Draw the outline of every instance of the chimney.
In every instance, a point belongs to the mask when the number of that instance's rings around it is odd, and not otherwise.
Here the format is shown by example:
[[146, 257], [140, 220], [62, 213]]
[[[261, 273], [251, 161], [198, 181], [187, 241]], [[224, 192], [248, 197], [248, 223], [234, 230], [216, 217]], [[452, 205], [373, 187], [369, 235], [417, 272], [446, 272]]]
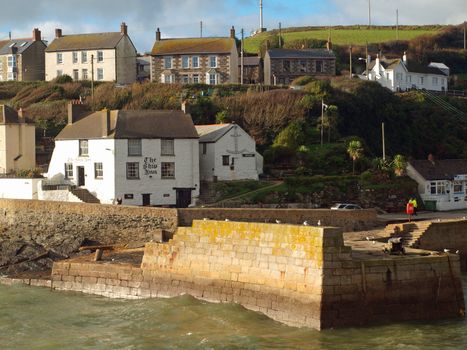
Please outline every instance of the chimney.
[[326, 47], [328, 51], [331, 51], [332, 49], [332, 42], [330, 38], [328, 38], [328, 40], [326, 44]]
[[86, 106], [79, 100], [72, 100], [68, 105], [68, 125], [70, 125], [79, 120], [88, 112]]
[[157, 43], [159, 41], [161, 41], [161, 33], [159, 28], [157, 28], [156, 33], [156, 39]]
[[20, 108], [17, 113], [18, 113], [18, 117], [19, 123], [25, 123], [24, 110], [21, 108]]
[[405, 51], [404, 50], [403, 58], [402, 58], [404, 63], [408, 62], [407, 61], [407, 55]]
[[185, 114], [189, 114], [189, 104], [187, 100], [184, 100], [181, 105], [181, 109]]
[[106, 137], [109, 135], [110, 131], [110, 130], [111, 110], [107, 109], [102, 110], [101, 113], [103, 114], [101, 118], [102, 136], [102, 137]]
[[32, 35], [33, 41], [41, 41], [41, 32], [38, 28], [34, 28], [33, 33], [33, 37]]
[[122, 22], [121, 25], [121, 34], [127, 36], [128, 34], [128, 28], [125, 22]]
[[235, 29], [233, 25], [230, 30], [230, 38], [235, 39]]
[[375, 63], [376, 69], [379, 69], [380, 62], [380, 58], [379, 54], [377, 54]]
[[62, 29], [58, 28], [56, 28], [55, 31], [55, 38], [59, 38], [62, 37]]

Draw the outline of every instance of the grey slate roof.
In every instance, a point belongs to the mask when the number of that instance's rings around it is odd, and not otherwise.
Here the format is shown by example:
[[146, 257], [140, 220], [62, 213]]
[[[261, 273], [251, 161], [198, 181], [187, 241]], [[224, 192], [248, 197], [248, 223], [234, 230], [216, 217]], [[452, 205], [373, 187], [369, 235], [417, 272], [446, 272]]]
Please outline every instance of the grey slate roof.
[[110, 112], [110, 130], [107, 136], [103, 136], [103, 125], [108, 111], [103, 110], [86, 116], [72, 124], [68, 124], [56, 137], [57, 140], [84, 139], [99, 139], [103, 138], [120, 139], [130, 139], [134, 138], [141, 139], [169, 138], [180, 139], [197, 139], [198, 135], [192, 121], [191, 117], [179, 110], [116, 110]]
[[65, 35], [59, 38], [55, 38], [46, 49], [46, 52], [64, 51], [81, 50], [114, 49], [124, 36], [121, 32], [109, 32], [107, 33], [76, 34], [74, 35]]
[[432, 162], [428, 160], [413, 160], [409, 162], [420, 175], [426, 180], [451, 180], [457, 175], [463, 175], [467, 174], [467, 159], [448, 159], [446, 160], [436, 160]]
[[218, 140], [228, 132], [235, 124], [212, 124], [210, 125], [196, 125], [195, 127], [198, 134], [200, 138], [199, 141], [201, 143], [212, 143]]
[[326, 49], [305, 49], [301, 50], [285, 49], [271, 49], [267, 51], [271, 58], [335, 58], [334, 52]]
[[[0, 42], [0, 55], [11, 54], [12, 52], [12, 48], [16, 48], [17, 49], [16, 54], [22, 54], [25, 50], [31, 46], [34, 41], [32, 40], [34, 39], [12, 39], [14, 40], [9, 40]], [[13, 45], [12, 47], [10, 46]]]

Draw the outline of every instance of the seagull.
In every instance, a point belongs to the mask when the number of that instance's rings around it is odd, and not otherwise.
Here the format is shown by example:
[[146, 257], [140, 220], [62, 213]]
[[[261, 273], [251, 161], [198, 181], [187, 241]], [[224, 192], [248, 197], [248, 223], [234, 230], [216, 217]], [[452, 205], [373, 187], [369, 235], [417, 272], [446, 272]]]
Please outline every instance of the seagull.
[[446, 253], [449, 253], [451, 251], [448, 249], [444, 249], [445, 254]]
[[303, 224], [304, 226], [308, 226], [308, 224], [309, 226], [308, 221], [304, 221]]
[[203, 218], [203, 221], [208, 221], [210, 219], [207, 218]]
[[276, 219], [276, 221], [275, 219], [276, 224], [281, 224], [281, 221]]
[[226, 222], [230, 221], [230, 220], [226, 218], [225, 220]]
[[318, 220], [317, 225], [320, 226], [321, 226], [321, 220]]

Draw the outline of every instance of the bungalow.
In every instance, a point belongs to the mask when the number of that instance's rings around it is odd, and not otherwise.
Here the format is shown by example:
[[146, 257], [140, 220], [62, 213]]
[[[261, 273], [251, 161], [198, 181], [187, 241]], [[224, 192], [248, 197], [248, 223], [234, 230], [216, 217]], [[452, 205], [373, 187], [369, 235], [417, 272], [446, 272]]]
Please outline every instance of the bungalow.
[[256, 144], [254, 139], [239, 126], [235, 124], [216, 124], [214, 125], [197, 125], [196, 129], [200, 138], [199, 145], [200, 176], [202, 181], [219, 181], [242, 180], [247, 179], [258, 180], [259, 176], [263, 171], [263, 157], [256, 150]]
[[84, 106], [76, 102], [68, 106], [68, 125], [56, 136], [56, 142], [48, 172], [48, 186], [55, 188], [63, 188], [67, 186], [72, 190], [78, 189], [89, 192], [82, 196], [92, 201], [92, 197], [103, 203], [113, 203], [117, 202], [128, 205], [188, 207], [199, 195], [199, 169], [198, 136], [190, 116], [182, 111], [136, 110], [104, 110], [93, 113], [86, 112]]
[[418, 183], [418, 189], [420, 196], [428, 209], [444, 211], [448, 210], [467, 209], [467, 159], [434, 160], [430, 159], [428, 160], [414, 160], [410, 161], [407, 167], [407, 174]]

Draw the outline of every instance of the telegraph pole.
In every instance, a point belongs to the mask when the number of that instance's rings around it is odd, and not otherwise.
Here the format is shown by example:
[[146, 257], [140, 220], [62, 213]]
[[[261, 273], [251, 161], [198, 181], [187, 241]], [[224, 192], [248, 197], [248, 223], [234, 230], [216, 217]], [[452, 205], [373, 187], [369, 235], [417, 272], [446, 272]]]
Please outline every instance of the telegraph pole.
[[282, 39], [281, 26], [281, 22], [279, 22], [279, 48], [282, 48]]
[[200, 38], [204, 37], [203, 36], [203, 21], [200, 21]]
[[400, 10], [396, 9], [396, 37], [398, 41], [399, 39], [399, 11]]
[[94, 56], [92, 53], [91, 58], [91, 97], [93, 103], [94, 101]]
[[369, 62], [368, 49], [368, 42], [366, 42], [366, 56], [365, 60], [366, 66], [366, 72], [367, 80], [369, 80], [369, 64], [368, 60]]
[[464, 21], [464, 51], [467, 50], [466, 41], [466, 21]]
[[350, 45], [349, 48], [349, 59], [350, 71], [349, 76], [350, 74], [350, 79], [352, 79], [352, 45]]
[[324, 140], [324, 99], [322, 99], [322, 105], [321, 122], [321, 128], [320, 132], [321, 136], [321, 147], [323, 146]]
[[242, 27], [241, 32], [241, 80], [240, 84], [243, 85], [244, 81], [244, 30]]
[[385, 125], [383, 121], [382, 124], [382, 144], [383, 156], [383, 160], [386, 160], [386, 156], [385, 143]]
[[369, 29], [371, 29], [371, 0], [368, 0], [368, 17]]

